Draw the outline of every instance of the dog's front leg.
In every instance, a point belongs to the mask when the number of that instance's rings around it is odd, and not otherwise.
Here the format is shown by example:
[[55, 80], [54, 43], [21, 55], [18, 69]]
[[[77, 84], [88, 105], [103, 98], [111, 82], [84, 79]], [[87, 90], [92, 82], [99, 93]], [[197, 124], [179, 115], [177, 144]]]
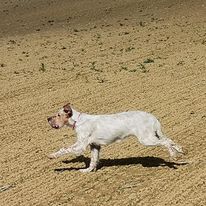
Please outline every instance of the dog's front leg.
[[49, 155], [47, 156], [51, 159], [54, 159], [66, 154], [73, 154], [77, 155], [77, 156], [82, 154], [83, 153], [85, 149], [84, 145], [80, 144], [78, 143], [80, 142], [76, 142], [75, 144], [67, 148], [62, 148], [56, 152], [52, 153]]
[[80, 171], [85, 173], [88, 172], [94, 171], [98, 168], [97, 167], [99, 161], [99, 157], [100, 147], [101, 146], [92, 144], [90, 145], [91, 151], [91, 161], [89, 167], [85, 169], [80, 169]]
[[71, 153], [72, 150], [70, 146], [69, 148], [62, 148], [56, 152], [52, 153], [48, 155], [48, 158], [53, 159], [54, 159], [66, 154]]

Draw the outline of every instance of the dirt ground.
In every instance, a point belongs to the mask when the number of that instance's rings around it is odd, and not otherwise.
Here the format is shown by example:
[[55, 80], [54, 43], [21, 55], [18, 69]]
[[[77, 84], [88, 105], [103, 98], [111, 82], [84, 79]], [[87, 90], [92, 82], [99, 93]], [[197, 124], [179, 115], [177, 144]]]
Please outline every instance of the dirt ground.
[[[149, 206], [153, 205], [206, 206], [206, 82], [206, 2], [202, 0], [113, 0], [51, 0], [0, 0], [0, 7], [0, 129], [0, 206], [22, 206], [37, 205], [42, 206], [73, 205], [77, 206], [104, 205], [140, 205]], [[67, 156], [54, 160], [49, 160], [46, 155], [64, 146], [72, 144], [75, 140], [74, 130], [69, 129], [55, 130], [51, 129], [47, 122], [47, 117], [54, 113], [67, 102], [71, 102], [78, 111], [96, 114], [111, 113], [130, 110], [141, 110], [152, 112], [162, 123], [165, 133], [184, 148], [189, 153], [183, 158], [187, 163], [170, 162], [166, 149], [158, 147], [145, 147], [141, 145], [132, 137], [120, 143], [116, 143], [102, 148], [99, 170], [88, 174], [83, 174], [76, 170], [85, 167], [89, 160], [90, 154], [88, 150], [83, 157]]]

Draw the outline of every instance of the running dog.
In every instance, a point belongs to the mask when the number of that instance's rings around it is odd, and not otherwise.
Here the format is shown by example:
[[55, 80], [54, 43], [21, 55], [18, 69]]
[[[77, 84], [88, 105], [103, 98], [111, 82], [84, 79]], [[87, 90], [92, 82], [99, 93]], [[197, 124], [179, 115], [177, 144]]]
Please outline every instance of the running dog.
[[114, 142], [122, 140], [129, 136], [136, 136], [140, 143], [146, 146], [163, 146], [167, 148], [171, 158], [175, 158], [178, 154], [183, 154], [183, 151], [181, 147], [173, 142], [173, 141], [164, 135], [161, 130], [161, 125], [157, 118], [151, 114], [146, 112], [140, 111], [131, 111], [113, 114], [105, 115], [91, 115], [79, 112], [72, 108], [70, 104], [66, 104], [65, 106], [58, 111], [56, 115], [48, 118], [48, 121], [52, 128], [59, 129], [65, 126], [70, 127], [74, 129], [77, 135], [77, 140], [75, 144], [67, 148], [61, 148], [60, 150], [47, 156], [51, 159], [59, 157], [63, 155], [71, 153], [76, 155], [80, 155], [86, 150], [87, 146], [90, 146], [91, 152], [91, 159], [89, 167], [85, 169], [80, 169], [81, 172], [87, 172], [96, 171], [99, 159], [99, 154], [101, 146], [110, 144]]

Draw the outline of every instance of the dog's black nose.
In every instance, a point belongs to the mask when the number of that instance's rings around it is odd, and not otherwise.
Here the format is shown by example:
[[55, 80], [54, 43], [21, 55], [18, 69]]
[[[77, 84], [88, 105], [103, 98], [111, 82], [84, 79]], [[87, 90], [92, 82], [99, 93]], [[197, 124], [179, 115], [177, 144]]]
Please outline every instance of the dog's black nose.
[[47, 118], [48, 122], [52, 120], [52, 117], [49, 117]]

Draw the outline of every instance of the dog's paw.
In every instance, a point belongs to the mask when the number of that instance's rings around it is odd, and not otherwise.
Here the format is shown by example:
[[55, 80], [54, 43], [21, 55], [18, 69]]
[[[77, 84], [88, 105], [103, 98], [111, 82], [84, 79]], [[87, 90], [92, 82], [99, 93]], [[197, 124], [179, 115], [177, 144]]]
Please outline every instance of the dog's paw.
[[89, 167], [85, 169], [80, 169], [78, 170], [83, 173], [87, 173], [97, 170], [94, 168], [89, 168]]
[[53, 153], [46, 156], [50, 159], [56, 159], [58, 157], [54, 154], [56, 153]]

